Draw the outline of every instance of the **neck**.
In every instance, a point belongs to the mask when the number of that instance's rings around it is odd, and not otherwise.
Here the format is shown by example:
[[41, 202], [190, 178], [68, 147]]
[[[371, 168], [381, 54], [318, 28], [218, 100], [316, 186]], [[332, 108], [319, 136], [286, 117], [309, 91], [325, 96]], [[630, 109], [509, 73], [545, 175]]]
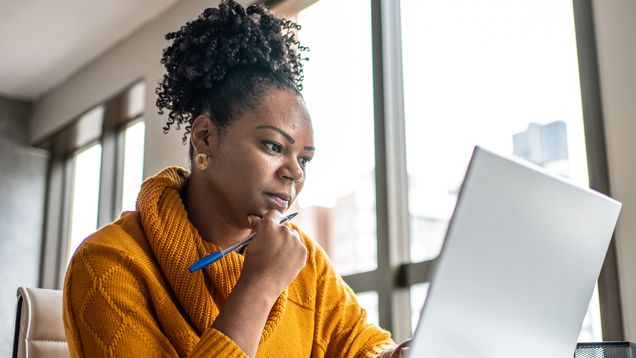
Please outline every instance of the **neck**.
[[232, 216], [229, 208], [224, 205], [209, 187], [205, 185], [204, 179], [202, 173], [194, 170], [182, 195], [183, 203], [188, 214], [188, 218], [199, 233], [202, 239], [218, 246], [224, 249], [233, 245], [250, 234], [250, 229], [246, 228], [247, 218], [244, 223], [238, 222]]

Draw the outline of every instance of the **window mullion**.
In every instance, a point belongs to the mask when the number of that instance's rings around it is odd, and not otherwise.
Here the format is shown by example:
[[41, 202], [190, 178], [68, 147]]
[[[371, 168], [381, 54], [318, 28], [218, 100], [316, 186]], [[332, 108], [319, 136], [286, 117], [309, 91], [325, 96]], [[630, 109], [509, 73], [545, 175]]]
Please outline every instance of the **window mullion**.
[[404, 112], [401, 48], [400, 10], [398, 1], [388, 0], [382, 0], [382, 34], [383, 38], [384, 78], [385, 124], [387, 178], [389, 219], [389, 234], [391, 246], [391, 263], [393, 267], [409, 261], [409, 229], [408, 190], [408, 177], [406, 165], [406, 158]]
[[57, 255], [58, 257], [55, 288], [58, 289], [62, 289], [66, 272], [68, 252], [69, 248], [70, 222], [72, 201], [74, 160], [72, 153], [65, 160], [63, 166], [64, 166], [62, 198], [62, 208], [61, 221], [59, 235], [59, 243]]
[[116, 141], [114, 171], [115, 175], [113, 179], [114, 181], [113, 186], [115, 195], [113, 199], [113, 203], [112, 210], [113, 220], [117, 220], [122, 212], [122, 202], [124, 165], [125, 143], [125, 136], [126, 126], [116, 133]]
[[385, 114], [384, 121], [386, 144], [387, 186], [390, 266], [393, 275], [392, 310], [393, 332], [394, 339], [401, 341], [411, 336], [411, 327], [410, 292], [408, 287], [399, 287], [397, 281], [397, 273], [400, 265], [410, 260], [410, 235], [408, 201], [408, 176], [406, 166], [406, 156], [404, 114], [401, 36], [400, 7], [399, 1], [389, 0], [382, 0], [381, 5], [382, 21], [383, 63]]
[[45, 237], [42, 258], [40, 280], [40, 288], [57, 289], [59, 254], [58, 249], [62, 240], [60, 236], [64, 213], [63, 208], [65, 191], [64, 179], [65, 163], [63, 158], [53, 153], [50, 160], [49, 167], [47, 187], [47, 198], [45, 222]]
[[410, 336], [410, 306], [408, 289], [398, 288], [397, 281], [397, 271], [400, 264], [408, 260], [408, 225], [407, 182], [404, 137], [400, 39], [399, 6], [395, 1], [383, 0], [372, 0], [373, 65], [374, 79], [374, 101], [376, 153], [376, 206], [378, 218], [378, 289], [380, 322], [381, 326], [392, 331], [395, 340], [400, 341]]
[[118, 208], [117, 204], [122, 202], [118, 198], [122, 192], [117, 190], [118, 178], [122, 173], [117, 169], [124, 164], [119, 163], [120, 155], [119, 151], [120, 147], [119, 128], [121, 126], [124, 109], [124, 98], [120, 97], [107, 103], [105, 107], [104, 114], [101, 140], [102, 148], [99, 201], [98, 220], [98, 229], [114, 221], [117, 215]]
[[379, 320], [380, 326], [393, 332], [391, 308], [393, 304], [392, 299], [392, 281], [389, 257], [389, 236], [388, 221], [386, 147], [385, 142], [385, 127], [383, 63], [382, 48], [383, 44], [382, 35], [381, 0], [371, 0], [372, 30], [372, 50], [374, 98], [375, 159], [376, 201], [377, 229], [377, 251], [378, 269], [377, 281]]
[[377, 291], [378, 289], [378, 270], [374, 270], [345, 276], [343, 276], [344, 281], [349, 285], [354, 292]]
[[116, 152], [117, 143], [116, 142], [116, 133], [112, 130], [104, 128], [102, 139], [101, 173], [100, 174], [99, 197], [99, 204], [97, 229], [99, 229], [113, 221], [113, 206], [116, 193], [114, 183], [115, 178]]

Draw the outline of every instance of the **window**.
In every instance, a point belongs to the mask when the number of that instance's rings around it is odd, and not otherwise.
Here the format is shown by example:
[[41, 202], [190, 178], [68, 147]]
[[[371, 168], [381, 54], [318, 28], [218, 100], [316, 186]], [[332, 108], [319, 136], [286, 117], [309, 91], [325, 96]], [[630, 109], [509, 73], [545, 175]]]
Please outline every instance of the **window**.
[[136, 202], [140, 189], [143, 178], [144, 141], [145, 137], [145, 123], [140, 121], [125, 129], [124, 134], [125, 139], [124, 148], [123, 177], [122, 200], [121, 211], [135, 211]]
[[43, 258], [42, 286], [46, 288], [61, 288], [68, 263], [77, 248], [85, 238], [101, 227], [117, 219], [122, 210], [133, 210], [143, 177], [143, 162], [145, 125], [142, 119], [145, 89], [144, 82], [138, 82], [119, 95], [82, 115], [61, 131], [36, 146], [49, 150], [52, 154], [49, 182], [45, 246]]
[[369, 291], [365, 292], [359, 292], [355, 294], [359, 303], [367, 312], [367, 321], [374, 324], [379, 325], [378, 295], [376, 291]]
[[[547, 0], [526, 3], [491, 0], [475, 2], [459, 1], [401, 0], [402, 48], [407, 169], [409, 182], [410, 256], [413, 262], [434, 259], [439, 253], [473, 147], [479, 145], [500, 153], [514, 154], [583, 186], [588, 186], [587, 166], [572, 2]], [[600, 332], [600, 327], [595, 327], [589, 332]], [[600, 342], [602, 336], [590, 337]], [[588, 319], [590, 323], [601, 319]]]
[[[302, 44], [311, 44], [308, 61], [304, 68], [305, 75], [303, 96], [312, 117], [317, 151], [314, 159], [308, 167], [306, 184], [298, 199], [298, 208], [289, 209], [299, 211], [297, 223], [325, 248], [339, 274], [345, 275], [374, 270], [377, 266], [375, 182], [373, 83], [371, 40], [371, 9], [367, 0], [321, 0], [299, 12], [297, 17], [303, 28], [299, 35]], [[323, 20], [335, 13], [347, 14], [347, 36], [350, 40], [347, 46], [347, 52], [333, 56], [341, 45], [332, 40], [341, 36], [342, 28], [325, 26]], [[349, 60], [344, 58], [355, 58], [356, 66], [348, 66]], [[347, 158], [343, 158], [343, 153], [350, 153]]]
[[73, 171], [72, 182], [70, 226], [68, 251], [66, 257], [67, 265], [70, 260], [74, 252], [83, 240], [97, 229], [98, 208], [101, 161], [102, 148], [100, 144], [96, 144], [74, 156], [72, 159], [73, 163]]
[[[270, 0], [279, 15], [296, 20], [302, 27], [298, 39], [310, 49], [303, 94], [314, 123], [317, 150], [314, 162], [308, 169], [308, 181], [299, 199], [299, 226], [324, 247], [338, 270], [370, 315], [376, 308], [379, 325], [391, 331], [398, 342], [409, 337], [415, 327], [428, 290], [428, 274], [439, 252], [473, 146], [480, 145], [497, 152], [517, 155], [582, 185], [588, 185], [588, 155], [604, 156], [604, 144], [584, 132], [583, 127], [603, 125], [599, 116], [582, 116], [587, 101], [599, 100], [590, 94], [582, 104], [580, 89], [595, 85], [588, 72], [590, 42], [594, 39], [584, 31], [590, 22], [588, 5], [564, 0], [522, 3], [499, 0], [470, 1], [396, 0], [347, 1], [325, 0]], [[579, 339], [601, 340], [598, 295], [594, 295]], [[342, 20], [325, 25], [324, 18], [334, 19], [334, 14], [342, 14]], [[595, 175], [605, 170], [592, 162], [589, 172]], [[340, 153], [354, 153], [355, 158], [343, 157]], [[577, 39], [585, 44], [577, 49]]]
[[411, 286], [410, 289], [411, 311], [411, 323], [412, 333], [414, 333], [416, 327], [420, 317], [422, 309], [426, 299], [428, 293], [429, 283], [419, 283]]
[[572, 4], [566, 1], [550, 1], [523, 3], [493, 0], [474, 2], [457, 1], [401, 0], [402, 27], [407, 168], [409, 177], [409, 210], [411, 214], [411, 260], [420, 261], [436, 257], [445, 233], [444, 229], [453, 210], [464, 174], [474, 146], [480, 145], [501, 153], [515, 154], [586, 187], [588, 183]]

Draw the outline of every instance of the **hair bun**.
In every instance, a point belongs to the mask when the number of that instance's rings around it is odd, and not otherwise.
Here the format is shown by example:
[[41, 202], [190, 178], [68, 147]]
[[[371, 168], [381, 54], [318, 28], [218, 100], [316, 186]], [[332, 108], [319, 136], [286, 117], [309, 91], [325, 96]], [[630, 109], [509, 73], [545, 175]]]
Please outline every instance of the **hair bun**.
[[299, 30], [300, 26], [288, 20], [279, 18], [262, 4], [252, 4], [246, 9], [234, 0], [223, 0], [217, 8], [208, 8], [195, 20], [189, 22], [179, 30], [166, 35], [166, 39], [174, 42], [163, 51], [161, 63], [165, 65], [167, 72], [156, 90], [158, 97], [156, 104], [161, 115], [164, 109], [170, 110], [166, 131], [176, 122], [179, 130], [181, 124], [187, 123], [191, 120], [197, 104], [206, 91], [214, 89], [226, 76], [229, 71], [238, 67], [248, 67], [277, 73], [291, 79], [301, 91], [303, 78], [302, 73], [301, 52], [308, 50], [295, 40], [294, 30]]

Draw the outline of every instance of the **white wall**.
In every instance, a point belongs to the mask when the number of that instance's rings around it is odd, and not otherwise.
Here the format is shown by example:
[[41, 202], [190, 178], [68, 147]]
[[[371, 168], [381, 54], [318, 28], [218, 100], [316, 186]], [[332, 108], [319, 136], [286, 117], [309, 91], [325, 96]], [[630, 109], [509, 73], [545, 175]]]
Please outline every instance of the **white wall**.
[[616, 230], [616, 240], [623, 315], [626, 339], [636, 343], [636, 0], [593, 0], [594, 9], [603, 110], [608, 154], [611, 193], [614, 198], [624, 203]]
[[[60, 86], [36, 101], [34, 108], [34, 114], [30, 124], [30, 142], [34, 143], [54, 133], [70, 121], [97, 105], [117, 94], [131, 84], [140, 79], [146, 79], [145, 117], [146, 127], [144, 178], [154, 175], [165, 167], [175, 165], [184, 166], [188, 148], [180, 143], [185, 130], [176, 131], [174, 126], [166, 136], [162, 129], [167, 119], [167, 113], [162, 116], [157, 113], [155, 89], [164, 72], [164, 68], [160, 63], [162, 50], [170, 43], [164, 39], [166, 34], [177, 30], [188, 21], [194, 19], [207, 8], [218, 5], [219, 0], [182, 0], [155, 19], [147, 24], [128, 38], [85, 67]], [[250, 3], [254, 0], [248, 0], [241, 3]]]
[[31, 114], [31, 103], [13, 100], [0, 96], [0, 277], [2, 281], [0, 288], [0, 348], [0, 357], [9, 357], [12, 348], [16, 301], [16, 291], [19, 286], [37, 287], [40, 275], [40, 262], [41, 254], [48, 156], [45, 151], [29, 148], [27, 144], [27, 121]]

